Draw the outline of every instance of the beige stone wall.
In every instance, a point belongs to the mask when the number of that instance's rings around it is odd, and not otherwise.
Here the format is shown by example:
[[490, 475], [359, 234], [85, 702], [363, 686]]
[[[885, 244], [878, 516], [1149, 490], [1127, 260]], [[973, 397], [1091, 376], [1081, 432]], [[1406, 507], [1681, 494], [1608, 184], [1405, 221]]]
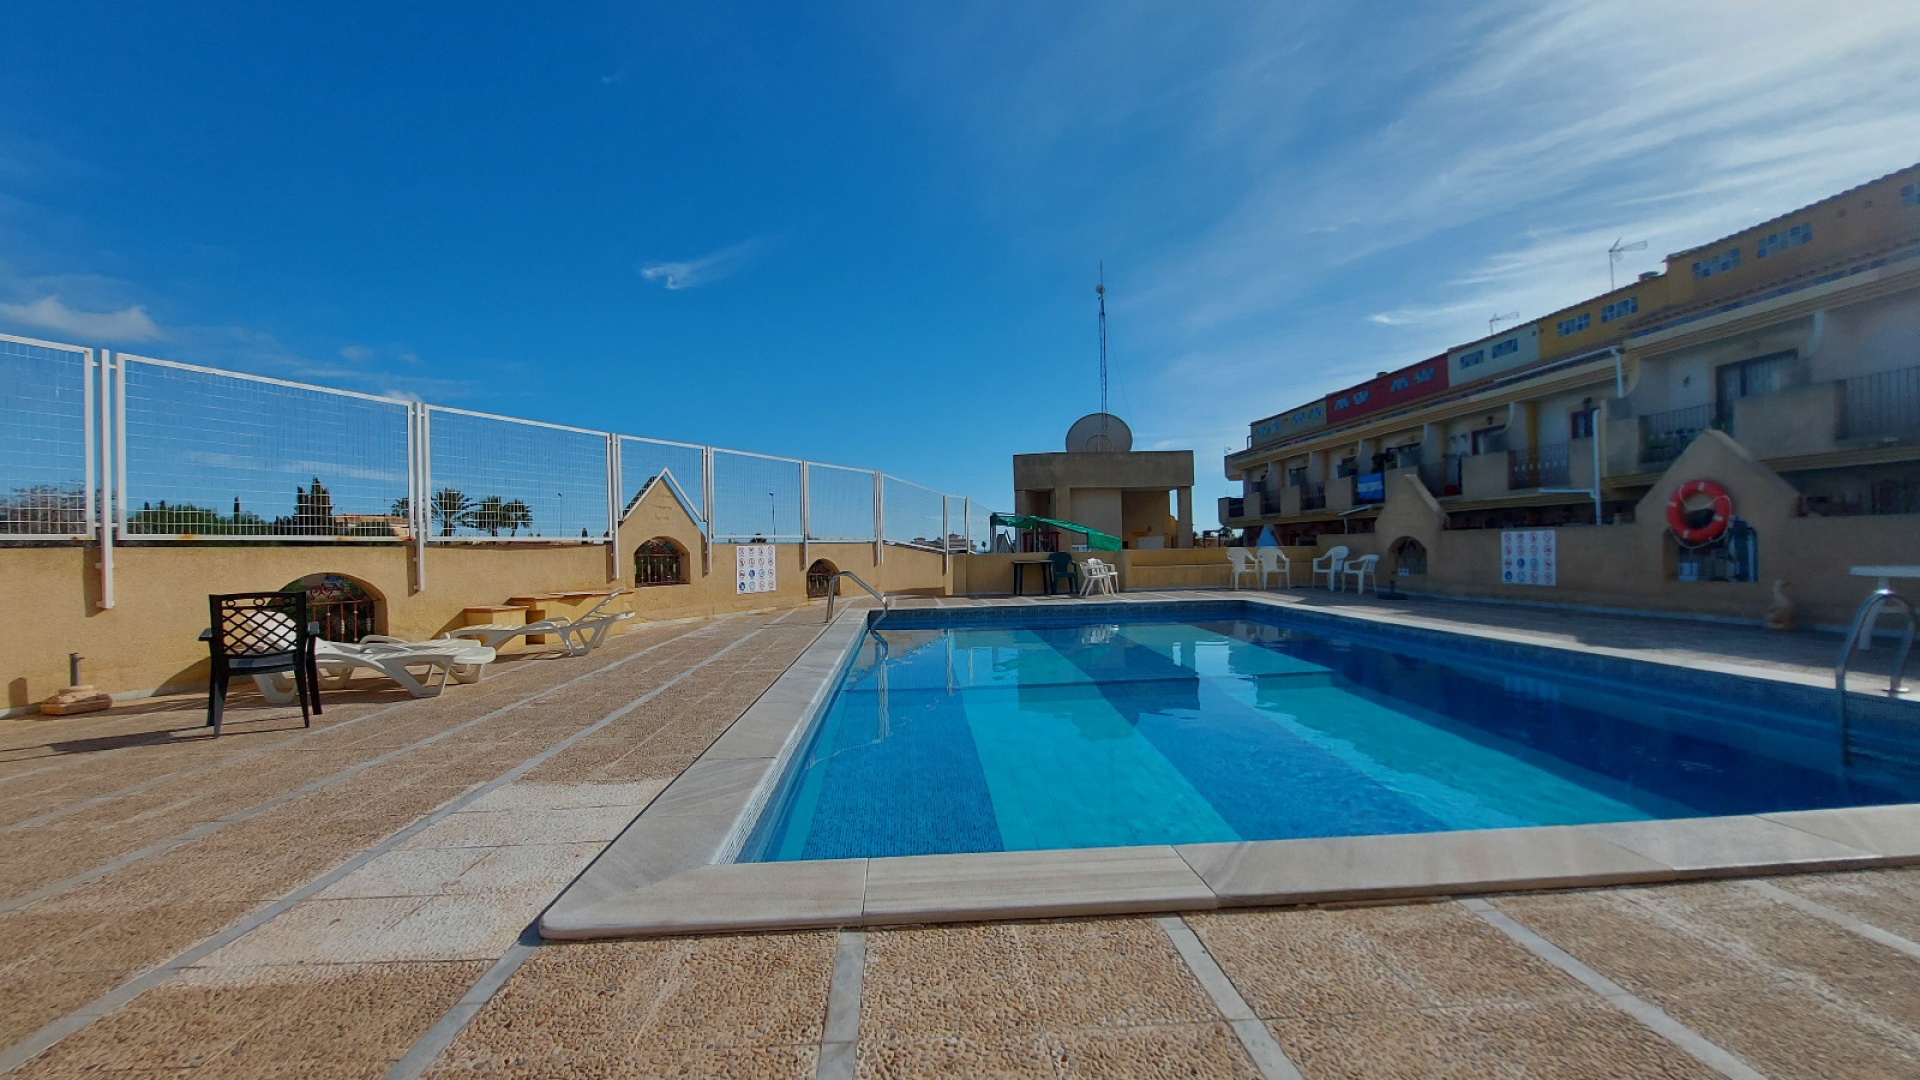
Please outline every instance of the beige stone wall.
[[[1382, 586], [1391, 580], [1411, 591], [1761, 620], [1770, 604], [1772, 581], [1783, 580], [1805, 624], [1832, 626], [1846, 623], [1874, 583], [1848, 575], [1850, 566], [1887, 563], [1920, 564], [1920, 518], [1908, 515], [1836, 518], [1801, 516], [1798, 492], [1736, 442], [1715, 431], [1700, 436], [1637, 506], [1633, 524], [1558, 529], [1558, 585], [1550, 587], [1508, 585], [1500, 581], [1499, 530], [1446, 530], [1443, 510], [1416, 480], [1391, 488], [1374, 534], [1324, 537], [1322, 549], [1344, 542], [1357, 554], [1382, 553]], [[1758, 531], [1760, 581], [1751, 583], [1673, 581], [1675, 546], [1666, 523], [1666, 502], [1681, 483], [1694, 478], [1711, 479], [1729, 490], [1737, 512]], [[1397, 577], [1390, 549], [1402, 537], [1413, 537], [1427, 548], [1429, 573], [1419, 577]]]
[[[665, 489], [656, 486], [641, 499], [622, 524], [615, 581], [609, 582], [608, 549], [599, 545], [529, 544], [429, 544], [423, 592], [410, 592], [411, 554], [403, 545], [338, 544], [326, 545], [158, 545], [115, 549], [115, 607], [100, 611], [92, 547], [0, 548], [0, 711], [37, 704], [67, 683], [67, 654], [83, 654], [83, 679], [109, 692], [194, 689], [207, 677], [206, 647], [196, 637], [208, 624], [208, 594], [276, 590], [311, 573], [338, 572], [362, 582], [382, 600], [387, 633], [421, 640], [463, 624], [466, 607], [503, 604], [515, 596], [633, 586], [635, 548], [650, 537], [667, 535], [688, 550], [689, 583], [636, 589], [615, 604], [639, 612], [642, 621], [804, 605], [804, 567], [800, 545], [779, 544], [776, 593], [741, 595], [735, 592], [733, 546], [715, 545], [711, 572], [703, 572], [699, 528]], [[808, 558], [827, 558], [885, 591], [944, 593], [948, 587], [941, 554], [889, 546], [876, 566], [872, 544], [810, 544]], [[563, 614], [569, 607], [555, 604], [549, 614]]]

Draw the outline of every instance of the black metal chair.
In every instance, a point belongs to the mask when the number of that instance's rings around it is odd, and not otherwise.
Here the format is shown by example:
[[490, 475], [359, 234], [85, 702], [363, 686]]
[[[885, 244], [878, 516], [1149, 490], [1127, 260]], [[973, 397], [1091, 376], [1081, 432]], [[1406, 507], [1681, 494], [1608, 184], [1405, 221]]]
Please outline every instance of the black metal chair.
[[1079, 564], [1069, 552], [1056, 551], [1049, 554], [1049, 561], [1051, 565], [1051, 582], [1050, 593], [1057, 592], [1062, 584], [1068, 584], [1068, 595], [1079, 595], [1081, 584]]
[[218, 738], [230, 677], [292, 673], [303, 716], [303, 726], [311, 727], [311, 715], [321, 713], [314, 643], [319, 627], [309, 622], [306, 591], [209, 595], [211, 627], [200, 635], [209, 645], [212, 667], [209, 689], [207, 724]]

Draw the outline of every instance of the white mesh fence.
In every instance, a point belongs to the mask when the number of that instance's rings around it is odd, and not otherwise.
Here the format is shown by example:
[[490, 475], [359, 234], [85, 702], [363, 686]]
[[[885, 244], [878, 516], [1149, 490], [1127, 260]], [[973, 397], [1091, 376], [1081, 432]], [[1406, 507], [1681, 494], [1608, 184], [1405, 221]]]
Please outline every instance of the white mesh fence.
[[945, 534], [943, 519], [944, 496], [940, 492], [886, 475], [883, 490], [884, 539], [889, 543], [943, 551], [949, 541]]
[[712, 536], [715, 541], [728, 542], [744, 540], [797, 541], [802, 538], [800, 502], [800, 463], [795, 460], [717, 449], [713, 451]]
[[620, 441], [623, 513], [651, 480], [663, 473], [670, 474], [673, 483], [689, 502], [696, 521], [704, 517], [705, 479], [703, 473], [703, 450], [700, 446], [623, 436]]
[[808, 464], [808, 530], [810, 539], [821, 541], [845, 541], [872, 542], [875, 538], [874, 497], [874, 472], [817, 464]]
[[[103, 516], [124, 536], [148, 540], [203, 538], [234, 540], [352, 539], [393, 542], [412, 536], [414, 484], [421, 484], [429, 540], [606, 541], [613, 512], [626, 509], [651, 480], [665, 473], [714, 541], [871, 542], [875, 539], [875, 472], [763, 455], [589, 431], [122, 354], [97, 364], [92, 349], [0, 335], [0, 538], [84, 539]], [[958, 552], [990, 550], [994, 537], [984, 505], [883, 475], [880, 537], [889, 543]], [[618, 454], [620, 491], [609, 490], [609, 449]]]
[[0, 336], [0, 536], [72, 537], [86, 535], [92, 522], [92, 479], [88, 450], [91, 361], [89, 350]]
[[121, 355], [118, 359], [124, 384], [124, 436], [125, 488], [115, 498], [124, 509], [121, 527], [126, 536], [345, 537], [392, 541], [407, 535], [408, 454], [408, 403]]
[[598, 542], [608, 537], [607, 472], [607, 439], [606, 434], [433, 406], [428, 410], [429, 466], [427, 502], [431, 539], [582, 540]]

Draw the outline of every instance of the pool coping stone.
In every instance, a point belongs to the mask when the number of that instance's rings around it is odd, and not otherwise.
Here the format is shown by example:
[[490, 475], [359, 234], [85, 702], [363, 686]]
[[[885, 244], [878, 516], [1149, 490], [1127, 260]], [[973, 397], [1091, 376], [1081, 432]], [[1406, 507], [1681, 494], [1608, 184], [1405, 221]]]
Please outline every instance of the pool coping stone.
[[[869, 609], [852, 609], [830, 624], [793, 665], [581, 873], [539, 919], [540, 933], [551, 940], [570, 940], [1190, 911], [1599, 886], [1920, 863], [1920, 803], [1652, 821], [1325, 838], [774, 862], [732, 861], [864, 635]], [[1613, 655], [1616, 650], [1584, 650], [1514, 632], [1473, 634], [1535, 647]], [[1762, 668], [1719, 664], [1721, 674], [1805, 683]], [[1194, 601], [1121, 596], [1103, 602], [1178, 608]], [[1202, 601], [1239, 600], [1290, 606], [1273, 598], [1226, 594]], [[942, 613], [1009, 605], [956, 603], [949, 598]]]

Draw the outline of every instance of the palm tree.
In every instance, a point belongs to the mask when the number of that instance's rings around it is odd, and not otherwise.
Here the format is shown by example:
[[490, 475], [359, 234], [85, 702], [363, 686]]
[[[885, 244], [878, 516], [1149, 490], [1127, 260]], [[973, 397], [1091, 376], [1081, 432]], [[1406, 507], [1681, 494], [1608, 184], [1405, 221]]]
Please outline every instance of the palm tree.
[[474, 527], [476, 504], [456, 488], [447, 487], [434, 492], [430, 505], [432, 514], [440, 523], [442, 536], [453, 536], [458, 527]]
[[533, 517], [530, 507], [525, 501], [518, 498], [504, 502], [500, 508], [502, 526], [508, 528], [511, 535], [517, 536], [518, 530], [523, 527], [531, 528]]
[[471, 517], [476, 528], [483, 529], [492, 537], [496, 537], [504, 524], [504, 503], [499, 495], [489, 495], [484, 497], [475, 505]]

